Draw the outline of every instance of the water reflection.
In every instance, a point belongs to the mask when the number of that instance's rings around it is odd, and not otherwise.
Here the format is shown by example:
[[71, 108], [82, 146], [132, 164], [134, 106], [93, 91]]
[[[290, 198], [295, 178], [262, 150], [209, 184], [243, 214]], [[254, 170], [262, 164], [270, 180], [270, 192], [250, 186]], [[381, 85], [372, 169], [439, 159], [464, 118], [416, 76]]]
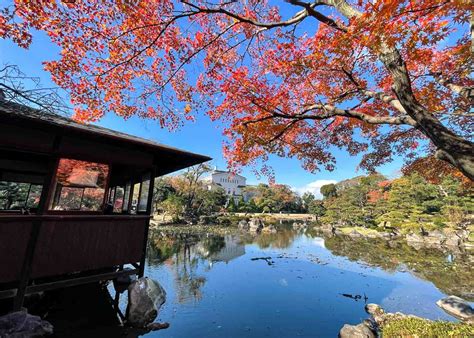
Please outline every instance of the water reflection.
[[[333, 236], [327, 237], [312, 228], [307, 229], [295, 230], [289, 224], [279, 224], [278, 233], [254, 235], [245, 234], [220, 236], [212, 234], [192, 234], [155, 232], [151, 238], [148, 259], [149, 264], [167, 266], [172, 273], [179, 303], [191, 300], [199, 301], [202, 297], [202, 289], [207, 280], [205, 274], [212, 269], [214, 264], [218, 262], [228, 263], [246, 254], [246, 246], [251, 245], [263, 250], [270, 250], [274, 249], [282, 251], [291, 247], [296, 239], [307, 238], [306, 246], [312, 246], [327, 250], [333, 256], [341, 256], [351, 261], [361, 263], [371, 267], [381, 268], [387, 272], [406, 271], [415, 276], [431, 282], [445, 294], [454, 294], [469, 300], [474, 301], [474, 277], [472, 269], [473, 256], [468, 253], [453, 253], [440, 251], [432, 249], [422, 249], [416, 250], [402, 241], [389, 241], [370, 239], [361, 239], [355, 240], [344, 237]], [[314, 256], [312, 252], [305, 257], [297, 257], [301, 259], [307, 259], [314, 262]]]
[[474, 301], [474, 272], [472, 268], [472, 264], [474, 257], [468, 252], [458, 252], [454, 253], [433, 249], [414, 249], [402, 241], [388, 241], [372, 239], [368, 240], [361, 239], [357, 240], [351, 240], [346, 238], [336, 237], [330, 237], [325, 240], [326, 246], [332, 254], [345, 257], [354, 262], [362, 262], [375, 267], [379, 267], [389, 272], [402, 271], [408, 271], [413, 275], [431, 282], [440, 290], [446, 294], [457, 295], [470, 301]]

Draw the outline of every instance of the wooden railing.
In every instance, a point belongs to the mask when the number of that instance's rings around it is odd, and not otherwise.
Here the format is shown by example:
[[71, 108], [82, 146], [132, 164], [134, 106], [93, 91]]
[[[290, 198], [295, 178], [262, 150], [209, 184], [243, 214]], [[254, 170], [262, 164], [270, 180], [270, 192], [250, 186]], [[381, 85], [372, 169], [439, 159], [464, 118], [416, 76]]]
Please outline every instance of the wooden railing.
[[29, 280], [92, 270], [132, 263], [143, 262], [145, 251], [149, 217], [143, 215], [0, 215], [0, 272], [0, 283], [13, 282], [19, 281], [25, 277]]

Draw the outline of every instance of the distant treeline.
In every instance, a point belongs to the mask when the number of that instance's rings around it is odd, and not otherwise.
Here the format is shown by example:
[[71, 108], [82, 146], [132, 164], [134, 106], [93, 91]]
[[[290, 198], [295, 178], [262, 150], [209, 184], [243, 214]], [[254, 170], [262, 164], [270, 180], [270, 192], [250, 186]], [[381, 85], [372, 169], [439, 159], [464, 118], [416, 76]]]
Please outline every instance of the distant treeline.
[[195, 219], [202, 215], [208, 215], [219, 212], [278, 213], [312, 213], [320, 223], [347, 226], [373, 227], [378, 225], [402, 227], [428, 227], [461, 226], [472, 222], [474, 206], [473, 183], [457, 175], [445, 175], [431, 179], [422, 176], [416, 172], [391, 180], [378, 173], [360, 176], [334, 184], [325, 185], [321, 187], [322, 200], [307, 192], [301, 196], [292, 190], [289, 186], [280, 184], [261, 184], [244, 188], [244, 197], [228, 197], [223, 189], [208, 190], [207, 184], [201, 178], [212, 170], [209, 166], [201, 165], [190, 169], [180, 175], [157, 179], [155, 186], [154, 203], [156, 212], [169, 215], [175, 220], [186, 219]]
[[356, 226], [371, 227], [379, 225], [407, 228], [420, 227], [430, 228], [451, 226], [455, 227], [469, 225], [472, 221], [474, 206], [473, 184], [456, 176], [447, 176], [431, 181], [417, 173], [412, 173], [393, 180], [388, 180], [380, 174], [374, 174], [367, 176], [361, 176], [334, 184], [323, 186], [320, 190], [324, 197], [323, 208], [319, 216], [322, 223], [347, 226]]

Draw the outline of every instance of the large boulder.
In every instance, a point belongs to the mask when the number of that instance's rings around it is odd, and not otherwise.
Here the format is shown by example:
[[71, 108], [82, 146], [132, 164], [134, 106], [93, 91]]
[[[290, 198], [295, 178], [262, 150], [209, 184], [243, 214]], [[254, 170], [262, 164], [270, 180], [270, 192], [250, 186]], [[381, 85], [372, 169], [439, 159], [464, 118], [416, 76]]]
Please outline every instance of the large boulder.
[[142, 277], [130, 285], [128, 289], [128, 304], [126, 314], [128, 324], [135, 327], [145, 328], [154, 321], [158, 314], [159, 310], [166, 300], [166, 292], [159, 283], [146, 277]]
[[339, 333], [339, 337], [342, 338], [375, 338], [376, 336], [367, 323], [362, 323], [357, 325], [353, 325], [345, 324], [342, 328]]
[[25, 311], [16, 311], [0, 317], [0, 337], [9, 337], [13, 338], [20, 337], [35, 337], [53, 334], [53, 326], [48, 322], [39, 318], [41, 317], [29, 314]]
[[438, 248], [444, 243], [446, 239], [446, 235], [442, 232], [438, 230], [429, 231], [427, 236], [424, 236], [424, 240], [426, 247], [431, 248]]
[[265, 226], [263, 221], [261, 219], [257, 218], [254, 218], [250, 220], [248, 226], [249, 224], [249, 231], [253, 233], [260, 233], [261, 231], [264, 227]]
[[334, 228], [332, 224], [324, 224], [322, 225], [321, 226], [321, 230], [325, 233], [331, 233], [331, 235], [334, 231]]
[[446, 238], [444, 245], [450, 248], [454, 248], [454, 249], [458, 248], [461, 242], [461, 240], [457, 235], [453, 233], [454, 234], [449, 234]]
[[449, 296], [437, 301], [436, 304], [446, 312], [451, 315], [459, 319], [470, 323], [474, 323], [474, 309], [470, 305], [470, 304], [461, 298], [456, 296]]
[[[127, 290], [131, 283], [132, 283], [137, 280], [137, 276], [135, 275], [122, 275], [124, 276], [120, 276], [113, 280], [113, 285], [116, 292], [121, 293], [122, 293]], [[123, 270], [131, 270], [130, 268], [126, 268]]]

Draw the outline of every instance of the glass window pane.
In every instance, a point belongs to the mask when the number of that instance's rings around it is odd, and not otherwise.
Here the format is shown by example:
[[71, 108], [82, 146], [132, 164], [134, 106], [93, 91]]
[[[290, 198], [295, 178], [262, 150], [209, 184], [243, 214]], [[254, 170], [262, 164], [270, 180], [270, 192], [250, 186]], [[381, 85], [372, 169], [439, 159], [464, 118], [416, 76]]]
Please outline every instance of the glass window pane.
[[39, 204], [40, 199], [42, 190], [42, 186], [40, 185], [31, 185], [30, 192], [28, 196], [27, 203], [27, 208], [37, 208]]
[[129, 183], [127, 183], [125, 187], [124, 197], [123, 206], [123, 211], [127, 212], [128, 211], [128, 207], [129, 203], [130, 195], [131, 184]]
[[122, 210], [122, 208], [124, 200], [124, 188], [122, 187], [116, 187], [115, 190], [115, 200], [113, 206], [113, 212], [120, 213]]
[[140, 183], [137, 183], [133, 185], [132, 196], [132, 200], [130, 213], [135, 214], [136, 214], [138, 205], [138, 202], [140, 190]]
[[108, 201], [109, 203], [113, 203], [115, 196], [114, 197], [115, 193], [115, 189], [116, 188], [113, 187], [109, 188]]
[[56, 188], [52, 208], [55, 210], [73, 210], [96, 211], [101, 210], [104, 198], [106, 181], [108, 176], [109, 169], [107, 165], [97, 163], [68, 159], [61, 159], [58, 168], [56, 176]]
[[5, 210], [19, 210], [25, 207], [29, 188], [30, 184], [26, 183], [20, 183], [12, 182], [0, 181], [0, 209]]
[[105, 191], [104, 189], [92, 188], [86, 188], [85, 187], [81, 206], [81, 210], [90, 211], [100, 211], [102, 207], [103, 199]]
[[150, 174], [147, 174], [143, 176], [141, 187], [141, 194], [140, 194], [138, 210], [140, 212], [146, 212], [147, 210], [149, 192], [150, 184]]
[[67, 187], [61, 187], [60, 189], [58, 202], [54, 205], [54, 210], [80, 210], [81, 202], [82, 197], [84, 189], [83, 188]]

